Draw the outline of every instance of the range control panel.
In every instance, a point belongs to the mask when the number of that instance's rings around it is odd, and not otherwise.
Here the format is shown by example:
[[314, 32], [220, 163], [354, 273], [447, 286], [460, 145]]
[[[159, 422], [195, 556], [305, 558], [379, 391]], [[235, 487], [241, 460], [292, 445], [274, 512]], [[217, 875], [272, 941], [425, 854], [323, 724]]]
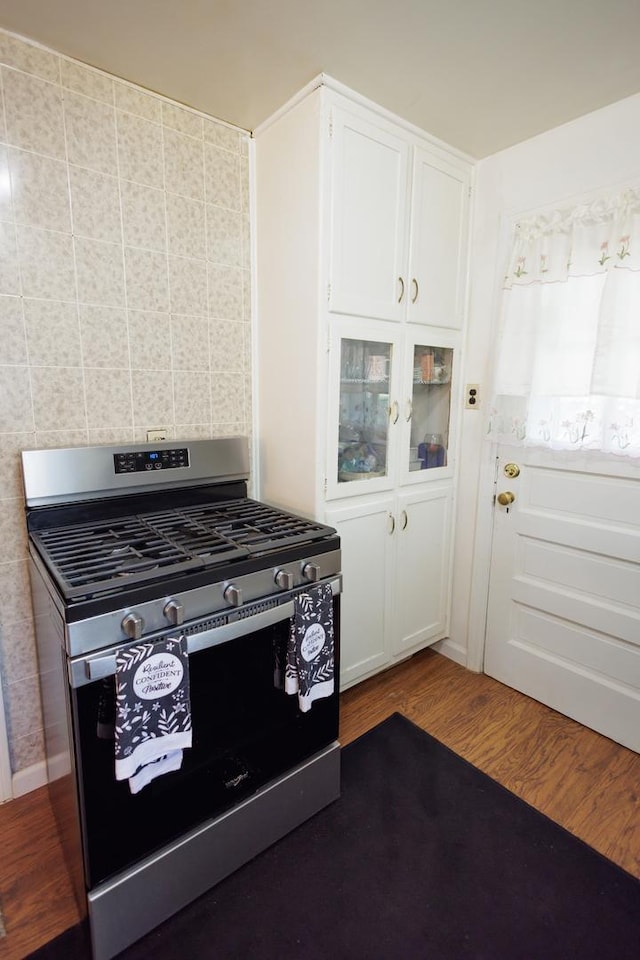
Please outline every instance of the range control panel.
[[114, 454], [115, 474], [133, 473], [189, 467], [189, 457], [188, 448], [176, 448], [153, 451], [137, 451]]

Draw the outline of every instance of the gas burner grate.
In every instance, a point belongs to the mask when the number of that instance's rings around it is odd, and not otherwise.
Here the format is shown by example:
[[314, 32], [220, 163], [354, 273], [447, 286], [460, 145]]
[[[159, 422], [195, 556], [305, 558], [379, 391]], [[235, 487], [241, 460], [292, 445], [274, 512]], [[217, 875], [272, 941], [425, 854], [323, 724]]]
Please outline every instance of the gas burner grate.
[[278, 510], [256, 501], [242, 499], [182, 507], [107, 520], [58, 526], [32, 533], [33, 539], [67, 599], [82, 598], [112, 591], [121, 587], [157, 580], [169, 574], [207, 568], [244, 557], [259, 556], [279, 548], [300, 544], [324, 537], [333, 532], [331, 528]]
[[212, 531], [240, 548], [244, 548], [252, 555], [259, 555], [281, 546], [289, 546], [324, 537], [333, 530], [321, 524], [283, 512], [256, 501], [244, 499], [237, 501], [228, 501], [217, 504], [208, 504], [185, 508], [176, 512], [182, 516], [179, 520], [174, 513], [166, 526], [161, 522], [156, 525], [155, 518], [149, 517], [148, 522], [173, 541], [184, 543], [188, 550], [189, 534], [206, 539], [207, 532]]

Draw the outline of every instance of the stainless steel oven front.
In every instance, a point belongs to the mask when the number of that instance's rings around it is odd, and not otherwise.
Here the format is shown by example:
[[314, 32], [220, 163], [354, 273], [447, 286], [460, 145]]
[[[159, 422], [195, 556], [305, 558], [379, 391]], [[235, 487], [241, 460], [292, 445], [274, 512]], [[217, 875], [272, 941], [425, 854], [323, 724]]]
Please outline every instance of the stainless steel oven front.
[[[87, 911], [95, 960], [109, 959], [338, 796], [340, 789], [338, 671], [341, 576], [339, 542], [328, 527], [323, 537], [256, 558], [242, 556], [238, 568], [211, 568], [157, 578], [155, 571], [141, 580], [137, 566], [134, 587], [101, 587], [100, 597], [63, 599], [41, 548], [47, 538], [34, 531], [30, 548], [30, 568], [40, 666], [51, 796], [76, 880], [81, 907]], [[116, 715], [116, 662], [119, 652], [140, 640], [158, 649], [170, 637], [180, 637], [188, 653], [192, 742], [178, 769], [156, 778], [136, 794], [114, 775], [114, 742]], [[329, 585], [334, 629], [336, 682], [332, 694], [318, 699], [306, 713], [280, 683], [279, 668], [285, 658], [297, 598], [313, 585]], [[77, 539], [75, 525], [63, 529], [64, 558]], [[88, 539], [93, 554], [97, 537], [94, 531]], [[49, 538], [60, 543], [59, 526]], [[82, 505], [81, 520], [86, 521], [87, 505]]]

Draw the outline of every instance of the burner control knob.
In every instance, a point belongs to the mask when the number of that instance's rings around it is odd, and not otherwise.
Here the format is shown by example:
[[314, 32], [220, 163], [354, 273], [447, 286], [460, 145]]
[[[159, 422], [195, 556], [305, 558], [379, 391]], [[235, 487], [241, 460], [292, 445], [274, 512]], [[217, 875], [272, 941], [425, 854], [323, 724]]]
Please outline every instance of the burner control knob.
[[123, 619], [121, 624], [123, 632], [130, 638], [137, 640], [141, 638], [144, 627], [144, 619], [135, 613], [128, 613]]
[[313, 563], [305, 563], [302, 569], [302, 574], [305, 579], [312, 582], [317, 582], [320, 578], [320, 565]]
[[242, 589], [232, 584], [231, 584], [225, 588], [223, 595], [228, 604], [235, 607], [242, 605], [243, 600], [242, 595]]
[[294, 576], [291, 572], [281, 569], [275, 573], [275, 582], [277, 586], [284, 590], [291, 590], [294, 585]]
[[175, 600], [169, 600], [165, 606], [163, 612], [167, 620], [174, 626], [178, 626], [182, 624], [184, 620], [184, 605]]

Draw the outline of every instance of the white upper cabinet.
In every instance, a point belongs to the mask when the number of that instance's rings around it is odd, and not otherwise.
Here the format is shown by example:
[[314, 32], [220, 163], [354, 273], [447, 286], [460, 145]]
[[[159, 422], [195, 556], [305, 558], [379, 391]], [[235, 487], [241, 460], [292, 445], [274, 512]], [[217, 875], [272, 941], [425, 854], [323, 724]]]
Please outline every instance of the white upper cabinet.
[[334, 106], [331, 114], [330, 135], [331, 177], [331, 211], [328, 302], [331, 312], [392, 321], [407, 321], [459, 330], [463, 324], [463, 296], [469, 191], [469, 168], [454, 158], [441, 156], [437, 148], [426, 149], [417, 138], [381, 118], [370, 119]]
[[464, 299], [463, 295], [466, 265], [466, 254], [469, 187], [468, 173], [438, 159], [419, 148], [415, 148], [413, 167], [407, 316], [410, 321], [434, 326], [459, 329], [463, 327], [464, 311]]
[[401, 320], [406, 298], [405, 278], [407, 222], [406, 196], [408, 183], [409, 148], [407, 142], [387, 129], [334, 107], [331, 123], [332, 191], [329, 308], [336, 312], [378, 319]]

